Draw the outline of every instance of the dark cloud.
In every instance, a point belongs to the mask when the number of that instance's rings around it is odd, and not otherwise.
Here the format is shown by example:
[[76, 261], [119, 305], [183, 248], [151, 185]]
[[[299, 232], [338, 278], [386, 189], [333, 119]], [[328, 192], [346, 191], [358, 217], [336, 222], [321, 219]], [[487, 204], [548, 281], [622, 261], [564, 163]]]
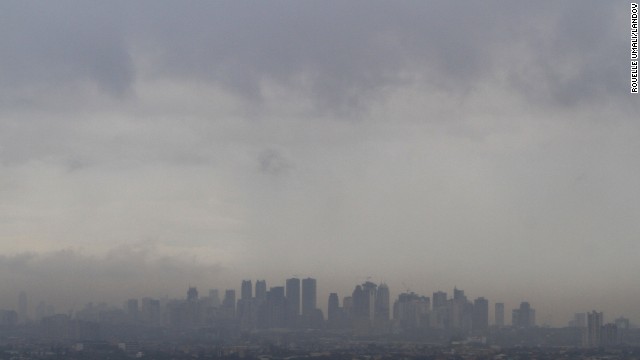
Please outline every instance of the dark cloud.
[[[521, 65], [508, 68], [513, 87], [536, 105], [571, 107], [586, 105], [592, 103], [606, 104], [613, 97], [620, 101], [628, 93], [624, 85], [628, 81], [624, 61], [626, 57], [626, 38], [620, 16], [623, 11], [623, 7], [601, 2], [578, 3], [572, 2], [562, 2], [548, 8], [549, 12], [539, 13], [536, 17], [539, 23], [526, 19], [519, 25], [527, 31], [522, 38], [528, 46], [523, 56], [513, 56], [513, 60], [518, 61]], [[514, 51], [522, 51], [518, 47], [514, 47]]]
[[[340, 109], [365, 106], [365, 99], [383, 89], [418, 78], [457, 93], [473, 88], [479, 82], [506, 72], [519, 79], [516, 88], [526, 97], [546, 104], [572, 106], [582, 101], [597, 100], [612, 90], [617, 94], [625, 90], [626, 64], [623, 60], [627, 41], [626, 34], [618, 22], [619, 9], [610, 3], [594, 2], [535, 3], [494, 1], [484, 2], [424, 2], [338, 1], [302, 3], [278, 1], [265, 3], [219, 2], [189, 7], [159, 7], [151, 11], [156, 20], [145, 23], [148, 37], [139, 42], [152, 48], [159, 71], [170, 76], [196, 76], [222, 83], [250, 97], [259, 98], [262, 80], [271, 79], [308, 92], [316, 101], [320, 109]], [[306, 78], [305, 88], [298, 82]]]
[[555, 105], [571, 106], [625, 90], [627, 33], [619, 23], [619, 8], [609, 2], [520, 2], [489, 1], [485, 2], [361, 1], [296, 2], [280, 1], [249, 3], [233, 1], [189, 3], [139, 1], [135, 2], [84, 3], [72, 2], [42, 3], [34, 2], [3, 2], [0, 42], [4, 54], [0, 72], [5, 88], [90, 80], [112, 96], [123, 97], [136, 81], [137, 67], [150, 77], [188, 78], [220, 84], [241, 94], [254, 103], [262, 101], [265, 81], [273, 81], [314, 98], [317, 111], [341, 112], [352, 108], [365, 109], [371, 97], [388, 88], [416, 81], [426, 81], [455, 93], [465, 93], [481, 81], [508, 73], [512, 86], [529, 99]]
[[[215, 1], [1, 2], [0, 9], [0, 239], [7, 255], [0, 257], [0, 277], [7, 295], [21, 290], [67, 303], [71, 296], [118, 301], [125, 297], [180, 290], [189, 282], [214, 285], [222, 267], [200, 264], [181, 252], [196, 253], [232, 268], [236, 280], [250, 273], [282, 280], [294, 268], [324, 279], [342, 279], [341, 294], [353, 290], [346, 274], [375, 272], [393, 285], [408, 279], [431, 291], [471, 281], [480, 295], [529, 297], [528, 283], [560, 278], [536, 294], [553, 294], [578, 281], [597, 294], [622, 292], [638, 269], [629, 249], [637, 248], [639, 127], [636, 120], [637, 102], [628, 92], [628, 2], [526, 1], [354, 1], [280, 2]], [[158, 239], [158, 247], [131, 246], [105, 251], [124, 239]], [[592, 265], [616, 258], [619, 267], [604, 270]], [[638, 315], [632, 303], [622, 310]], [[471, 275], [461, 263], [480, 270]], [[442, 275], [424, 281], [430, 272]]]
[[258, 159], [259, 163], [259, 168], [261, 172], [275, 175], [284, 173], [294, 167], [279, 151], [272, 149], [267, 149], [260, 154]]
[[78, 82], [89, 81], [94, 83], [108, 94], [118, 97], [125, 96], [130, 89], [135, 77], [135, 70], [126, 39], [126, 19], [120, 5], [96, 2], [88, 3], [69, 1], [63, 1], [58, 3], [22, 2], [3, 2], [0, 6], [0, 46], [3, 52], [3, 56], [0, 62], [0, 76], [4, 90], [34, 87], [45, 87], [52, 91], [59, 91]]

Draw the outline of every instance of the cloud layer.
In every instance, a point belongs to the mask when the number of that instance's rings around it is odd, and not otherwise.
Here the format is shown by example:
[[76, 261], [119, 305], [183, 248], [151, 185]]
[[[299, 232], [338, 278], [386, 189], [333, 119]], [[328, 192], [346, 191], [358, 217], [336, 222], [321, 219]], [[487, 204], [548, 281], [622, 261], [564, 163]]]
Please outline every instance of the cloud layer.
[[168, 296], [181, 297], [185, 294], [189, 284], [200, 284], [202, 293], [207, 293], [208, 288], [213, 288], [214, 283], [222, 281], [220, 276], [224, 271], [220, 266], [201, 264], [193, 257], [182, 255], [162, 255], [152, 243], [116, 247], [101, 255], [92, 255], [71, 249], [40, 253], [31, 252], [0, 256], [1, 279], [3, 286], [3, 303], [10, 304], [18, 299], [12, 296], [26, 289], [33, 309], [36, 303], [43, 300], [55, 306], [58, 311], [79, 310], [87, 302], [107, 302], [119, 306], [125, 298], [160, 297]]
[[[242, 278], [266, 278], [273, 285], [294, 274], [319, 277], [320, 295], [336, 290], [343, 296], [367, 276], [387, 281], [395, 293], [405, 283], [423, 294], [457, 285], [473, 295], [517, 304], [524, 299], [556, 318], [595, 308], [640, 319], [640, 312], [626, 299], [638, 297], [631, 274], [637, 273], [639, 193], [637, 99], [628, 94], [627, 2], [401, 2], [356, 1], [243, 3], [234, 1], [191, 3], [125, 1], [104, 3], [55, 2], [5, 2], [0, 5], [0, 236], [4, 254], [0, 262], [7, 272], [0, 285], [17, 292], [22, 278], [34, 295], [57, 297], [61, 289], [89, 288], [92, 296], [119, 298], [183, 290], [185, 280], [220, 287], [236, 286]], [[134, 245], [150, 241], [161, 250], [142, 250]], [[110, 284], [119, 271], [128, 271], [125, 282]], [[158, 273], [170, 282], [142, 281]], [[620, 294], [608, 302], [601, 294]], [[9, 294], [3, 306], [13, 306]], [[600, 266], [614, 260], [616, 267]]]

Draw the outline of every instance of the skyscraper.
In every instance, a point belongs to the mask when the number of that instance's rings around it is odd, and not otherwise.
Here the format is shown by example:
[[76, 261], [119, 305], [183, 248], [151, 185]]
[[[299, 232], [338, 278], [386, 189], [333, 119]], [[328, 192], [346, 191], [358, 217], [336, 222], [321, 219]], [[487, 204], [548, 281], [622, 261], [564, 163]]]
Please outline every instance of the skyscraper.
[[252, 298], [252, 287], [251, 280], [244, 280], [242, 281], [241, 290], [241, 299], [244, 300], [248, 300]]
[[353, 297], [351, 296], [346, 296], [344, 297], [343, 298], [343, 305], [342, 307], [344, 315], [348, 318], [352, 318], [354, 309], [353, 308]]
[[286, 305], [285, 288], [281, 286], [276, 287], [271, 287], [267, 295], [267, 302], [268, 326], [272, 328], [282, 328], [286, 326]]
[[583, 339], [583, 345], [587, 347], [597, 347], [601, 345], [601, 331], [603, 323], [603, 314], [604, 313], [600, 312], [593, 311], [587, 314], [587, 329], [586, 335]]
[[628, 318], [620, 317], [616, 319], [615, 320], [615, 324], [618, 328], [620, 330], [628, 330], [630, 327], [630, 322]]
[[466, 301], [467, 298], [466, 297], [464, 293], [464, 290], [460, 290], [456, 288], [458, 287], [454, 287], [454, 292], [453, 299], [456, 300], [461, 300]]
[[257, 280], [255, 286], [255, 298], [261, 300], [266, 300], [267, 287], [266, 282], [265, 280]]
[[363, 284], [356, 286], [352, 294], [353, 300], [353, 316], [357, 323], [358, 321], [358, 326], [363, 327], [367, 325], [371, 325], [373, 322], [375, 314], [375, 302], [377, 290], [377, 285], [368, 281]]
[[374, 318], [376, 322], [382, 324], [386, 323], [389, 319], [390, 307], [390, 292], [388, 286], [383, 283], [378, 286], [376, 295], [375, 300], [375, 313]]
[[600, 345], [605, 347], [618, 345], [619, 341], [619, 334], [617, 326], [614, 324], [610, 323], [608, 324], [604, 324], [601, 328], [601, 334]]
[[454, 296], [452, 300], [448, 301], [448, 327], [455, 329], [471, 330], [473, 313], [473, 304], [467, 300], [463, 290], [454, 288]]
[[414, 329], [429, 326], [428, 317], [431, 303], [430, 298], [410, 292], [411, 293], [403, 293], [399, 294], [398, 298], [394, 303], [394, 319], [403, 330]]
[[198, 300], [198, 292], [196, 287], [189, 287], [187, 294], [187, 300], [184, 312], [183, 317], [180, 321], [189, 326], [195, 326], [199, 324], [201, 319], [200, 304]]
[[300, 286], [300, 279], [296, 278], [291, 278], [286, 280], [286, 286], [285, 293], [286, 301], [287, 325], [290, 327], [295, 327], [299, 324], [300, 308], [301, 297]]
[[512, 312], [512, 325], [514, 326], [521, 327], [525, 328], [530, 327], [535, 325], [535, 310], [531, 308], [529, 302], [521, 302], [519, 309], [514, 309]]
[[198, 299], [198, 292], [196, 287], [189, 287], [187, 294], [187, 300], [190, 301], [197, 301]]
[[365, 306], [364, 308], [368, 316], [370, 322], [373, 322], [375, 315], [375, 306], [377, 290], [377, 286], [374, 282], [366, 281], [362, 286], [365, 296], [364, 298], [365, 302]]
[[328, 320], [331, 325], [335, 325], [338, 322], [340, 309], [339, 304], [339, 299], [337, 293], [332, 293], [329, 295], [328, 304]]
[[236, 315], [239, 321], [241, 328], [245, 330], [251, 329], [255, 323], [253, 315], [254, 310], [253, 309], [254, 300], [252, 297], [252, 285], [251, 280], [243, 280], [241, 286], [241, 297], [237, 302], [236, 311]]
[[235, 315], [236, 305], [236, 294], [234, 289], [228, 289], [225, 291], [225, 295], [222, 304], [222, 308], [225, 316], [229, 318], [234, 318], [236, 314]]
[[480, 298], [475, 299], [473, 307], [472, 328], [474, 331], [481, 332], [488, 330], [488, 308], [489, 310], [488, 300], [482, 297], [478, 297]]
[[316, 279], [311, 278], [307, 278], [302, 280], [302, 315], [305, 317], [310, 317], [315, 312], [316, 306]]
[[448, 304], [447, 293], [440, 291], [433, 293], [433, 308], [431, 318], [431, 326], [435, 328], [441, 329], [445, 328], [449, 326], [449, 313]]
[[433, 306], [434, 308], [444, 306], [446, 306], [447, 302], [447, 293], [440, 291], [433, 293], [433, 298], [432, 296], [433, 302]]

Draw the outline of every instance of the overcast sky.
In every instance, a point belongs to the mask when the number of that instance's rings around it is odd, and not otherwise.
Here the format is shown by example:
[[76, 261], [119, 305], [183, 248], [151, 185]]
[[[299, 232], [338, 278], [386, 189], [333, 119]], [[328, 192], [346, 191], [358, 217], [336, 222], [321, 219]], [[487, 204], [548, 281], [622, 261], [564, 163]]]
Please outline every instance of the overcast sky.
[[19, 290], [26, 290], [32, 305], [43, 298], [63, 310], [101, 299], [118, 304], [130, 296], [184, 296], [189, 283], [206, 293], [208, 288], [239, 288], [241, 278], [265, 278], [271, 287], [294, 275], [318, 278], [319, 304], [325, 308], [328, 291], [349, 296], [354, 286], [368, 279], [388, 282], [394, 296], [407, 289], [423, 294], [460, 287], [470, 296], [505, 302], [508, 310], [527, 299], [537, 311], [538, 323], [565, 324], [575, 311], [604, 310], [606, 322], [622, 314], [640, 324], [640, 122], [640, 97], [629, 94], [629, 3], [625, 1], [339, 1], [103, 1], [1, 1], [0, 13], [0, 306], [15, 309]]

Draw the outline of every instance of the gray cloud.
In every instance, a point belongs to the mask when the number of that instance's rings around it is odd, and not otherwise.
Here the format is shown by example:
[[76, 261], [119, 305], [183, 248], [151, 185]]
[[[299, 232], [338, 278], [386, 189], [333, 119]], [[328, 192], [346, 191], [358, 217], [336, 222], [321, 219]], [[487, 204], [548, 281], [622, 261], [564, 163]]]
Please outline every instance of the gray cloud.
[[117, 304], [129, 297], [158, 296], [181, 296], [189, 284], [200, 285], [203, 291], [213, 286], [223, 270], [219, 265], [203, 263], [189, 256], [169, 255], [161, 255], [150, 243], [132, 246], [122, 246], [112, 249], [103, 255], [90, 255], [83, 252], [70, 249], [43, 253], [31, 252], [12, 255], [0, 255], [1, 280], [6, 292], [2, 300], [5, 305], [11, 304], [13, 299], [9, 296], [20, 291], [26, 291], [33, 301], [39, 299], [55, 304], [62, 312], [73, 306], [81, 307], [85, 302], [96, 301], [106, 301]]
[[279, 151], [272, 149], [267, 149], [259, 154], [259, 167], [261, 172], [275, 175], [284, 173], [294, 167]]
[[125, 38], [123, 26], [126, 20], [120, 6], [104, 3], [63, 2], [52, 4], [32, 2], [6, 2], [1, 5], [0, 45], [3, 49], [3, 60], [0, 64], [0, 70], [4, 91], [11, 95], [7, 88], [20, 90], [25, 87], [45, 87], [53, 91], [60, 91], [78, 81], [92, 81], [111, 96], [123, 97], [130, 88], [135, 76], [134, 66]]
[[[626, 35], [617, 22], [622, 9], [613, 5], [594, 2], [578, 6], [574, 3], [478, 2], [348, 2], [336, 1], [319, 3], [274, 2], [255, 4], [221, 2], [177, 9], [172, 7], [159, 8], [153, 17], [164, 21], [148, 22], [149, 39], [142, 43], [153, 44], [154, 53], [164, 54], [156, 59], [162, 73], [203, 77], [225, 84], [255, 98], [259, 97], [261, 80], [272, 79], [309, 92], [323, 109], [339, 109], [362, 105], [367, 97], [388, 87], [402, 85], [416, 76], [457, 92], [504, 72], [520, 80], [517, 88], [529, 100], [538, 98], [557, 105], [573, 105], [580, 100], [597, 100], [614, 90], [619, 96], [627, 79], [622, 64], [626, 49]], [[306, 87], [300, 87], [299, 78], [307, 79]]]
[[[627, 2], [413, 2], [352, 1], [306, 2], [122, 2], [100, 3], [55, 2], [5, 2], [0, 5], [0, 96], [0, 235], [5, 255], [0, 260], [8, 295], [3, 304], [12, 304], [21, 282], [35, 284], [30, 292], [64, 300], [77, 289], [90, 289], [91, 301], [103, 296], [115, 299], [183, 289], [187, 281], [218, 282], [233, 287], [243, 277], [266, 277], [274, 284], [295, 272], [319, 277], [320, 294], [338, 290], [342, 296], [366, 275], [386, 280], [395, 292], [404, 281], [423, 293], [458, 285], [470, 293], [515, 303], [525, 298], [561, 315], [594, 307], [603, 292], [638, 296], [631, 274], [637, 273], [638, 193], [638, 102], [627, 94]], [[638, 318], [637, 310], [631, 302], [611, 301], [608, 308]], [[155, 238], [159, 250], [129, 246], [113, 250], [114, 244], [129, 244]], [[198, 253], [203, 264], [217, 264], [225, 270], [221, 279], [216, 266], [191, 265], [191, 256]], [[617, 269], [593, 266], [617, 258]], [[558, 305], [554, 295], [563, 294], [564, 304]]]
[[433, 2], [409, 1], [398, 3], [367, 1], [300, 3], [281, 1], [248, 4], [231, 1], [189, 4], [144, 1], [87, 4], [12, 2], [3, 4], [3, 25], [0, 41], [7, 55], [0, 66], [4, 85], [10, 88], [91, 80], [110, 95], [122, 97], [130, 91], [140, 71], [150, 77], [189, 78], [221, 84], [254, 102], [262, 100], [265, 81], [272, 81], [305, 93], [314, 99], [317, 111], [347, 112], [350, 108], [365, 109], [383, 90], [419, 80], [435, 84], [454, 93], [472, 89], [480, 82], [506, 73], [514, 87], [528, 100], [570, 106], [620, 93], [626, 80], [625, 58], [627, 35], [618, 23], [623, 9], [610, 3], [539, 3], [491, 1], [487, 2]]

